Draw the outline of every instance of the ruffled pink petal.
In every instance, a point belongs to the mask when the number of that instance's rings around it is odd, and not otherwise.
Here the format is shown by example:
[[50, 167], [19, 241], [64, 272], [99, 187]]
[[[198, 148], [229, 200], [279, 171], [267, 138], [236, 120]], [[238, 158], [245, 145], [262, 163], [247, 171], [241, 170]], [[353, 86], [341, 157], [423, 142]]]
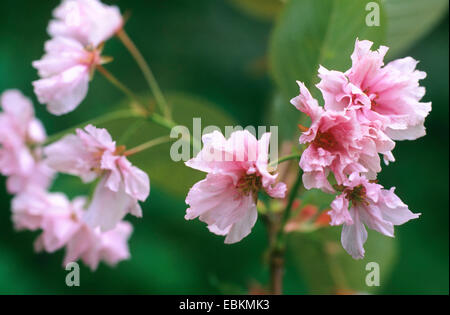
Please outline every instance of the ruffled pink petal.
[[350, 214], [353, 220], [353, 224], [350, 225], [346, 224], [343, 225], [341, 236], [341, 242], [344, 249], [355, 259], [363, 259], [365, 251], [363, 246], [367, 239], [368, 234], [366, 229], [364, 225], [361, 221], [359, 217], [359, 213], [352, 208], [350, 210]]
[[128, 213], [130, 213], [141, 218], [142, 214], [141, 208], [139, 206], [137, 199], [133, 198], [126, 193], [123, 184], [119, 187], [118, 191], [111, 191], [106, 185], [107, 179], [105, 176], [97, 185], [94, 195], [85, 215], [84, 220], [88, 225], [94, 228], [98, 226], [103, 231], [107, 231], [113, 229], [120, 220]]
[[349, 225], [353, 224], [353, 221], [350, 215], [349, 210], [349, 203], [347, 199], [345, 197], [343, 193], [335, 198], [331, 204], [331, 209], [333, 209], [327, 213], [330, 215], [331, 220], [330, 225], [338, 225], [345, 224]]
[[53, 11], [53, 15], [55, 19], [50, 22], [48, 27], [48, 31], [51, 36], [60, 36], [71, 37], [79, 41], [85, 45], [91, 45], [96, 46], [113, 36], [115, 32], [121, 28], [123, 21], [118, 7], [106, 5], [97, 0], [64, 0], [60, 6]]
[[68, 69], [61, 73], [50, 77], [38, 80], [33, 82], [34, 90], [40, 103], [47, 104], [47, 108], [49, 112], [55, 115], [62, 115], [74, 110], [82, 101], [86, 96], [88, 88], [89, 78], [89, 70], [87, 66], [83, 65], [78, 65]]

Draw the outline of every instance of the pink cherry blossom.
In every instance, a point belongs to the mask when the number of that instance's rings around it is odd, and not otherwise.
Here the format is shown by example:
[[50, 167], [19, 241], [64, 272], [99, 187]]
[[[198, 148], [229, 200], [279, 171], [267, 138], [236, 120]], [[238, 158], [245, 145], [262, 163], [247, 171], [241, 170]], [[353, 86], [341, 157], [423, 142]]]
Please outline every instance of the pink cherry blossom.
[[44, 141], [46, 137], [45, 131], [40, 121], [34, 117], [34, 110], [31, 101], [27, 98], [18, 90], [7, 90], [1, 96], [1, 107], [3, 110], [0, 114], [0, 170], [4, 175], [8, 175], [27, 172], [33, 168], [34, 164], [34, 159], [28, 145], [32, 145], [40, 143]]
[[123, 20], [118, 7], [106, 5], [97, 0], [63, 0], [61, 4], [53, 12], [54, 19], [49, 23], [48, 30], [49, 34], [54, 37], [64, 36], [72, 38], [78, 41], [85, 46], [91, 45], [96, 48], [99, 44], [113, 36], [122, 26]]
[[88, 182], [100, 177], [100, 181], [97, 186], [91, 203], [85, 216], [85, 221], [94, 227], [100, 226], [102, 231], [111, 230], [128, 212], [141, 218], [142, 214], [138, 201], [145, 201], [149, 194], [150, 188], [149, 179], [146, 173], [131, 164], [126, 157], [122, 155], [121, 148], [117, 148], [115, 143], [106, 129], [100, 129], [88, 124], [84, 129], [76, 129], [76, 135], [67, 135], [62, 139], [46, 147], [44, 151], [46, 157], [45, 162], [57, 171], [81, 177], [83, 181]]
[[331, 205], [332, 210], [328, 212], [331, 218], [331, 225], [343, 225], [341, 241], [344, 248], [354, 259], [360, 259], [364, 257], [364, 250], [363, 246], [367, 239], [367, 232], [365, 226], [378, 232], [390, 237], [394, 237], [394, 226], [403, 224], [412, 219], [418, 218], [420, 214], [413, 214], [394, 192], [395, 187], [387, 190], [380, 185], [369, 181], [366, 178], [355, 173], [351, 175], [343, 187], [341, 194], [337, 196]]
[[66, 248], [66, 253], [63, 264], [66, 265], [71, 262], [74, 262], [80, 259], [87, 265], [89, 266], [92, 271], [96, 270], [100, 261], [103, 261], [112, 266], [123, 260], [129, 259], [130, 255], [128, 245], [128, 240], [133, 230], [132, 225], [126, 221], [122, 221], [117, 224], [115, 228], [106, 232], [102, 232], [98, 229], [93, 229], [87, 225], [83, 224], [67, 243]]
[[48, 187], [51, 182], [54, 172], [40, 161], [41, 153], [39, 146], [46, 138], [46, 133], [40, 121], [35, 118], [33, 106], [30, 100], [24, 96], [17, 90], [8, 90], [3, 93], [1, 97], [1, 107], [3, 110], [0, 114], [0, 173], [8, 177], [7, 182], [7, 188], [10, 193], [17, 193], [24, 190], [29, 185], [39, 185], [43, 187]]
[[86, 199], [81, 197], [76, 198], [70, 202], [65, 195], [60, 193], [49, 193], [37, 186], [16, 196], [12, 201], [13, 221], [17, 229], [42, 230], [34, 245], [36, 252], [44, 251], [52, 253], [66, 246], [66, 254], [63, 265], [80, 259], [89, 266], [92, 270], [96, 269], [100, 261], [104, 261], [113, 266], [120, 261], [130, 257], [127, 242], [132, 232], [132, 226], [127, 222], [119, 222], [114, 229], [103, 233], [97, 228], [92, 228], [83, 221], [85, 210]]
[[276, 198], [284, 198], [286, 190], [286, 184], [276, 182], [277, 174], [270, 174], [268, 167], [268, 154], [270, 133], [265, 133], [259, 141], [250, 133], [245, 130], [233, 132], [228, 140], [221, 133], [217, 131], [204, 135], [202, 139], [204, 146], [196, 157], [186, 162], [186, 166], [208, 173], [207, 177], [193, 186], [190, 190], [185, 202], [190, 206], [187, 210], [185, 219], [189, 220], [197, 218], [206, 223], [211, 232], [220, 235], [226, 235], [225, 243], [237, 243], [249, 234], [257, 219], [256, 203], [259, 190], [263, 190], [270, 196]]
[[45, 54], [41, 60], [34, 61], [32, 66], [37, 69], [41, 79], [33, 82], [34, 90], [40, 103], [47, 104], [47, 108], [49, 112], [55, 115], [61, 115], [73, 111], [82, 101], [86, 96], [91, 73], [97, 64], [101, 63], [99, 50], [93, 49], [87, 49], [80, 43], [73, 39], [61, 37], [56, 37], [46, 42], [45, 47]]
[[[86, 202], [86, 198], [80, 197], [76, 198], [70, 202], [64, 194], [53, 194], [48, 194], [49, 199], [59, 197], [59, 203], [53, 201], [49, 204], [50, 208], [44, 209], [40, 228], [42, 232], [36, 240], [34, 246], [36, 252], [46, 251], [47, 252], [52, 253], [62, 248], [68, 244], [85, 224], [82, 220], [83, 208]], [[29, 204], [29, 207], [33, 208], [33, 204]]]
[[42, 228], [43, 222], [45, 217], [61, 213], [61, 214], [66, 213], [69, 208], [69, 201], [64, 194], [58, 193], [50, 193], [38, 186], [33, 187], [29, 186], [28, 189], [15, 196], [12, 202], [12, 220], [16, 229], [21, 230], [25, 229], [30, 230], [36, 230]]
[[42, 189], [47, 189], [52, 183], [55, 175], [55, 171], [47, 166], [43, 161], [36, 159], [33, 165], [27, 172], [22, 172], [11, 174], [7, 179], [6, 185], [9, 193], [16, 194], [26, 190], [29, 187], [39, 187]]
[[319, 188], [326, 192], [334, 193], [334, 189], [329, 182], [328, 177], [332, 172], [338, 184], [342, 184], [348, 175], [354, 172], [365, 173], [369, 176], [373, 177], [381, 170], [379, 153], [383, 154], [390, 158], [392, 150], [395, 144], [385, 135], [372, 122], [362, 123], [354, 109], [343, 111], [324, 110], [312, 96], [303, 83], [299, 82], [300, 90], [300, 95], [291, 100], [292, 104], [311, 118], [311, 126], [300, 136], [299, 143], [308, 145], [301, 157], [300, 166], [304, 172], [303, 177], [304, 186], [308, 189]]
[[325, 98], [325, 109], [342, 110], [350, 107], [359, 109], [367, 119], [381, 123], [381, 127], [388, 136], [395, 140], [412, 140], [425, 135], [424, 121], [431, 109], [431, 103], [420, 102], [425, 93], [425, 88], [419, 85], [419, 81], [426, 77], [426, 73], [416, 70], [417, 61], [410, 57], [395, 60], [385, 65], [383, 61], [389, 47], [382, 46], [376, 51], [371, 50], [373, 43], [366, 40], [362, 41], [356, 40], [355, 49], [351, 57], [352, 61], [352, 67], [344, 73], [337, 71], [330, 71], [322, 67], [318, 70], [321, 82], [317, 85]]

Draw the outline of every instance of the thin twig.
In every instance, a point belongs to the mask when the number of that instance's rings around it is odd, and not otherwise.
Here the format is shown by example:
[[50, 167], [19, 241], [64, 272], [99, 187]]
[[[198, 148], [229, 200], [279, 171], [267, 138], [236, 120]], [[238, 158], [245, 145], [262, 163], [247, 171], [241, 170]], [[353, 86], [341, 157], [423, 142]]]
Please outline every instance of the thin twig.
[[157, 145], [169, 142], [171, 140], [170, 136], [163, 136], [151, 140], [144, 143], [126, 151], [124, 153], [125, 156], [130, 156], [148, 149]]
[[165, 118], [171, 120], [171, 114], [169, 106], [150, 67], [142, 55], [137, 47], [122, 27], [116, 34], [123, 44], [128, 50], [135, 60], [142, 72], [154, 96], [157, 103]]

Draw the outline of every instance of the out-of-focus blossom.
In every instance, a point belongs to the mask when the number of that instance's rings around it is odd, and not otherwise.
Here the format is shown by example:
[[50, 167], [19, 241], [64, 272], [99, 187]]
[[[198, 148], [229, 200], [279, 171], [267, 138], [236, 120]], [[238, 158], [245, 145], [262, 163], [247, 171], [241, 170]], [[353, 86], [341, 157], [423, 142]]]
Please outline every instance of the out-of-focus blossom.
[[41, 151], [39, 146], [46, 138], [46, 133], [40, 121], [34, 117], [34, 113], [33, 106], [30, 100], [17, 90], [7, 90], [1, 95], [0, 130], [0, 173], [8, 177], [7, 182], [7, 188], [10, 193], [18, 193], [25, 190], [28, 185], [38, 185], [44, 188], [48, 187], [53, 176], [54, 172], [40, 161]]
[[[86, 225], [82, 220], [82, 217], [84, 210], [83, 208], [86, 202], [86, 199], [82, 197], [75, 198], [71, 203], [64, 194], [47, 193], [48, 202], [50, 207], [42, 211], [42, 219], [40, 228], [42, 232], [35, 242], [34, 247], [36, 252], [46, 251], [47, 252], [52, 253], [66, 246], [75, 236], [80, 229]], [[34, 207], [30, 200], [28, 205], [32, 210]], [[53, 200], [58, 196], [59, 200]]]
[[40, 103], [47, 104], [47, 108], [49, 112], [55, 115], [61, 115], [73, 111], [82, 101], [86, 96], [91, 75], [96, 65], [101, 63], [100, 51], [95, 48], [84, 47], [80, 42], [70, 38], [60, 37], [56, 37], [46, 42], [45, 47], [45, 54], [41, 60], [35, 61], [31, 64], [36, 68], [41, 79], [33, 82], [34, 90]]
[[83, 221], [84, 214], [85, 198], [79, 197], [70, 202], [63, 193], [49, 193], [37, 187], [33, 187], [15, 197], [12, 202], [12, 217], [15, 227], [20, 230], [42, 230], [34, 245], [36, 252], [44, 251], [52, 253], [66, 246], [66, 254], [63, 265], [80, 259], [94, 271], [97, 267], [100, 261], [104, 261], [108, 264], [114, 265], [120, 261], [130, 257], [127, 241], [132, 232], [132, 226], [127, 222], [119, 222], [115, 228], [107, 232], [102, 232], [97, 228], [92, 228]]
[[257, 212], [256, 205], [258, 192], [264, 190], [270, 197], [281, 198], [285, 197], [286, 188], [285, 184], [276, 182], [277, 174], [271, 174], [268, 169], [268, 154], [270, 133], [265, 133], [259, 141], [250, 133], [246, 130], [233, 132], [228, 140], [221, 133], [217, 131], [204, 135], [202, 139], [204, 146], [196, 157], [186, 162], [186, 166], [208, 173], [207, 177], [193, 186], [190, 190], [185, 202], [190, 206], [187, 210], [185, 219], [189, 220], [197, 218], [208, 224], [208, 229], [213, 233], [220, 235], [226, 235], [225, 243], [233, 243], [238, 242], [250, 233], [257, 219]]
[[312, 96], [303, 83], [298, 82], [301, 94], [290, 101], [293, 105], [311, 118], [311, 126], [300, 135], [300, 143], [309, 145], [301, 156], [300, 165], [304, 172], [302, 181], [307, 189], [318, 188], [331, 193], [335, 192], [328, 179], [328, 175], [332, 172], [338, 184], [342, 184], [349, 175], [354, 172], [366, 173], [372, 176], [381, 170], [379, 153], [391, 156], [390, 152], [395, 144], [380, 130], [374, 127], [371, 122], [364, 124], [358, 119], [357, 114], [354, 110], [340, 111], [324, 110]]
[[364, 257], [364, 250], [363, 246], [367, 239], [367, 232], [365, 226], [378, 232], [390, 237], [394, 237], [394, 226], [403, 224], [412, 219], [418, 218], [420, 214], [413, 214], [394, 192], [394, 188], [387, 190], [380, 185], [369, 181], [366, 178], [355, 173], [351, 175], [343, 187], [342, 192], [331, 204], [332, 210], [328, 212], [331, 218], [330, 225], [343, 225], [341, 241], [344, 248], [354, 259], [360, 259]]
[[86, 183], [100, 177], [101, 178], [85, 217], [86, 222], [94, 227], [100, 226], [103, 231], [111, 229], [128, 213], [139, 217], [143, 214], [137, 201], [145, 201], [149, 195], [150, 187], [149, 179], [146, 173], [131, 164], [123, 154], [124, 149], [116, 146], [107, 130], [88, 125], [83, 129], [77, 129], [76, 135], [67, 135], [62, 139], [48, 146], [44, 150], [46, 158], [45, 162], [51, 167], [60, 172], [80, 176]]
[[395, 60], [385, 65], [383, 60], [388, 48], [382, 45], [376, 52], [371, 50], [373, 43], [366, 40], [362, 41], [356, 40], [354, 52], [351, 57], [352, 61], [352, 67], [344, 73], [336, 71], [329, 71], [322, 67], [318, 70], [321, 81], [317, 86], [321, 90], [325, 100], [325, 108], [333, 110], [344, 110], [348, 108], [358, 108], [366, 119], [380, 123], [383, 131], [391, 138], [395, 140], [413, 140], [425, 135], [424, 121], [431, 109], [431, 103], [420, 102], [425, 93], [425, 88], [419, 85], [419, 81], [426, 77], [426, 73], [416, 70], [417, 61], [410, 57]]
[[93, 229], [85, 224], [81, 226], [68, 242], [66, 246], [66, 254], [64, 260], [64, 265], [76, 261], [80, 259], [93, 270], [97, 269], [99, 262], [103, 261], [112, 266], [123, 260], [129, 259], [130, 255], [128, 247], [128, 240], [133, 230], [132, 225], [127, 222], [121, 221], [113, 229], [106, 232], [101, 232], [99, 228]]
[[25, 191], [29, 187], [39, 187], [42, 189], [48, 189], [53, 181], [55, 175], [55, 171], [47, 166], [44, 162], [40, 160], [40, 154], [39, 157], [34, 160], [33, 165], [29, 170], [25, 172], [21, 172], [12, 174], [7, 178], [6, 185], [8, 192], [12, 194], [16, 194]]
[[64, 194], [58, 193], [50, 193], [38, 186], [30, 187], [28, 189], [15, 196], [12, 202], [12, 220], [16, 229], [21, 230], [25, 229], [30, 230], [36, 230], [42, 228], [43, 223], [45, 216], [50, 216], [67, 213], [70, 203]]
[[53, 12], [54, 19], [49, 22], [48, 31], [51, 36], [58, 37], [62, 36], [72, 38], [78, 41], [85, 46], [89, 45], [96, 47], [100, 44], [114, 35], [123, 25], [123, 20], [118, 6], [108, 6], [97, 0], [64, 0]]
[[0, 170], [4, 175], [8, 175], [26, 172], [32, 168], [34, 163], [34, 159], [31, 152], [27, 146], [38, 144], [44, 141], [46, 137], [45, 131], [40, 121], [34, 117], [34, 113], [33, 106], [30, 100], [17, 90], [6, 90], [1, 96], [1, 107], [3, 111], [0, 114]]

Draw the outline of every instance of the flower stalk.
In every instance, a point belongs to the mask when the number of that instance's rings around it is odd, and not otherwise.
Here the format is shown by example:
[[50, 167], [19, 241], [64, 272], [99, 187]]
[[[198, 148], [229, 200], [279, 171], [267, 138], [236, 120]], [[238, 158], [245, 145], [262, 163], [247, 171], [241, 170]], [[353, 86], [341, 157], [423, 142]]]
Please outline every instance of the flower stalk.
[[172, 139], [168, 136], [163, 136], [151, 140], [141, 144], [131, 149], [127, 150], [122, 154], [125, 156], [130, 156], [156, 146], [162, 144], [169, 142]]
[[116, 34], [119, 39], [127, 49], [135, 60], [141, 71], [142, 72], [147, 83], [154, 96], [158, 106], [162, 112], [164, 117], [170, 121], [172, 117], [170, 108], [166, 99], [160, 88], [158, 83], [150, 67], [142, 55], [137, 47], [122, 27]]

